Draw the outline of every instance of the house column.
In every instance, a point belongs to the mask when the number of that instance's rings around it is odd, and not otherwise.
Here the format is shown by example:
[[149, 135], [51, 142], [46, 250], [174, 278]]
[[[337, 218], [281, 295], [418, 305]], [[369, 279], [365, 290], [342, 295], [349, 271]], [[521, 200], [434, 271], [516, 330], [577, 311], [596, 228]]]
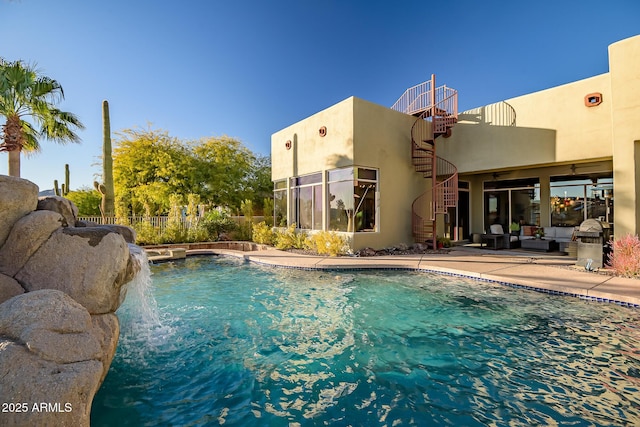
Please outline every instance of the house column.
[[551, 219], [550, 196], [551, 192], [550, 187], [550, 178], [548, 173], [539, 177], [540, 191], [540, 226], [545, 227], [551, 226]]
[[[611, 87], [611, 97], [610, 102], [612, 126], [613, 168], [614, 197], [615, 201], [614, 232], [615, 236], [622, 236], [626, 234], [638, 234], [640, 227], [640, 213], [638, 205], [640, 198], [640, 127], [637, 120], [640, 116], [640, 71], [637, 66], [640, 61], [640, 35], [617, 42], [609, 46], [609, 63]], [[603, 98], [603, 103], [609, 101]]]

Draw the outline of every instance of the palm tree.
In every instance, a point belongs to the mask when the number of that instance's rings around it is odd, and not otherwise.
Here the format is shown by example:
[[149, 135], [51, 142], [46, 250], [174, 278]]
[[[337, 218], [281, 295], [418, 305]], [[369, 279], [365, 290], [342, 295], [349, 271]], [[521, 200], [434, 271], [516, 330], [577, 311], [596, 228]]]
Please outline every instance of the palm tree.
[[[0, 116], [6, 117], [6, 121], [0, 132], [0, 152], [7, 151], [9, 157], [8, 172], [10, 176], [20, 177], [20, 156], [21, 150], [35, 152], [40, 150], [38, 139], [43, 138], [61, 143], [80, 142], [80, 138], [74, 132], [75, 128], [84, 129], [83, 125], [74, 114], [61, 111], [55, 105], [65, 97], [61, 86], [57, 81], [45, 76], [41, 75], [34, 65], [25, 64], [21, 61], [10, 62], [0, 58]], [[25, 121], [28, 116], [31, 121]]]

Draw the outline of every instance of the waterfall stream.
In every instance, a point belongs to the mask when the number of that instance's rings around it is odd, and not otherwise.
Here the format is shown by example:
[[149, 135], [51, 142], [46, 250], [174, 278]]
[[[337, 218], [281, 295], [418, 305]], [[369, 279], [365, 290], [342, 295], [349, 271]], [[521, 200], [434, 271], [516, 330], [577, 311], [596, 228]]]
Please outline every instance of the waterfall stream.
[[116, 313], [120, 321], [121, 332], [119, 345], [120, 349], [131, 347], [140, 349], [162, 343], [171, 332], [171, 328], [164, 325], [160, 316], [156, 300], [154, 295], [152, 275], [149, 265], [149, 261], [146, 252], [137, 246], [130, 250], [140, 265], [140, 269], [132, 281], [127, 284], [127, 290], [125, 300]]

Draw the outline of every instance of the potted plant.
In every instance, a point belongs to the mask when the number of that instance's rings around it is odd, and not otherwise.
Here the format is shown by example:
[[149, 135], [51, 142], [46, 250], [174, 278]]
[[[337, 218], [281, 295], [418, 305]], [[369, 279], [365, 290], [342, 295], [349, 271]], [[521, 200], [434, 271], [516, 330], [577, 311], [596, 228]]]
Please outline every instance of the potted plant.
[[438, 237], [437, 240], [437, 245], [438, 249], [443, 248], [447, 248], [451, 247], [451, 240], [447, 237]]
[[542, 239], [544, 236], [544, 229], [541, 227], [537, 227], [535, 231], [534, 230], [534, 235], [536, 239]]

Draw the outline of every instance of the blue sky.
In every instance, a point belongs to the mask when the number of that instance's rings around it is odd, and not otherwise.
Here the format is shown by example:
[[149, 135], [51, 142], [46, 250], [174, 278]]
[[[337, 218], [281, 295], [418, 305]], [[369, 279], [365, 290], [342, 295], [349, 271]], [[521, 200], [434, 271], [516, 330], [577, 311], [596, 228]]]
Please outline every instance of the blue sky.
[[[22, 159], [22, 177], [35, 182], [41, 190], [52, 188], [53, 179], [64, 180], [64, 163], [70, 163], [72, 189], [90, 185], [99, 173], [102, 137], [101, 101], [110, 100], [112, 133], [129, 128], [160, 128], [183, 140], [224, 135], [235, 137], [256, 153], [269, 154], [271, 134], [352, 95], [389, 107], [408, 88], [436, 74], [438, 82], [459, 90], [460, 111], [608, 72], [607, 46], [612, 43], [640, 33], [640, 0], [434, 1], [392, 0], [193, 0], [171, 1], [147, 0], [0, 0], [0, 57], [36, 63], [44, 74], [62, 83], [66, 97], [60, 108], [77, 114], [87, 128], [80, 132], [83, 144], [62, 146], [42, 140], [42, 152]], [[7, 174], [7, 155], [0, 153], [0, 174]]]

